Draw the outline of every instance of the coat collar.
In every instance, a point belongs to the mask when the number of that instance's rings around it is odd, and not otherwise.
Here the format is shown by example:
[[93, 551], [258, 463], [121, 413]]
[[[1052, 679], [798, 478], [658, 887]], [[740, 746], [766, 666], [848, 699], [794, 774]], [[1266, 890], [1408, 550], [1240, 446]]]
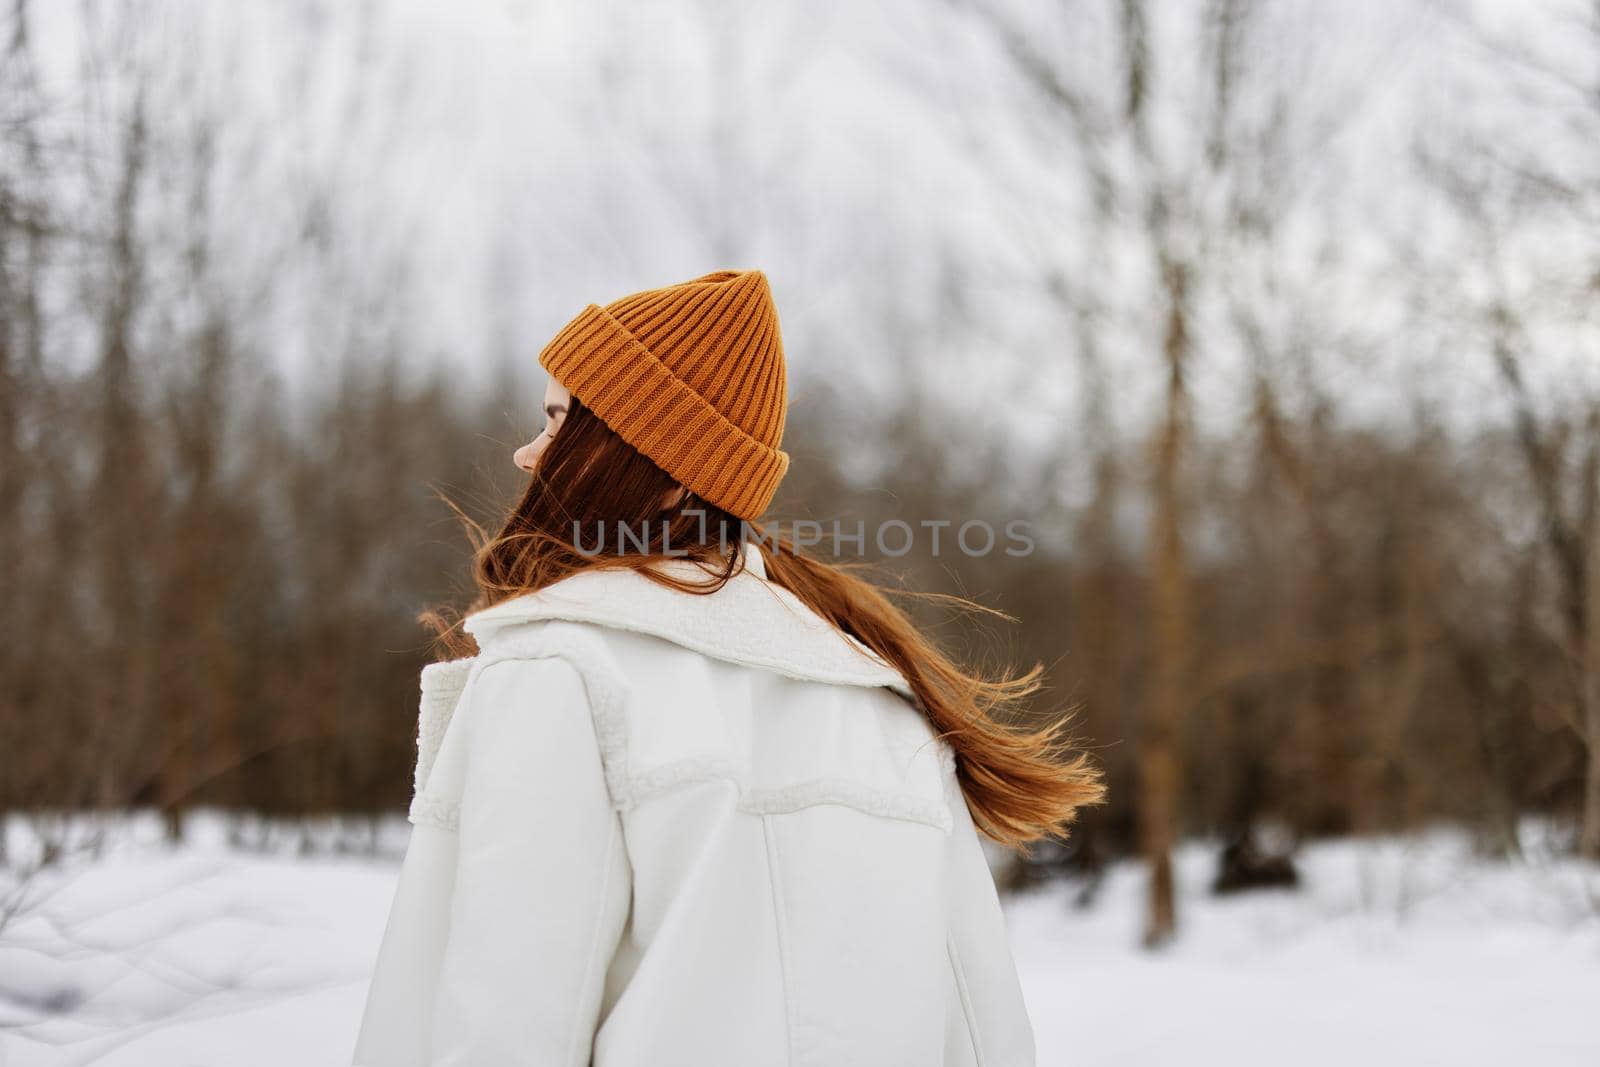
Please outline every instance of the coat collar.
[[[750, 544], [744, 553], [745, 563], [722, 588], [711, 594], [685, 593], [659, 584], [631, 570], [581, 571], [537, 592], [514, 597], [467, 616], [462, 627], [486, 650], [500, 631], [520, 623], [549, 620], [582, 622], [655, 636], [720, 660], [757, 667], [800, 679], [871, 687], [886, 686], [909, 698], [912, 694], [903, 676], [856, 640], [840, 632], [786, 589], [769, 580], [759, 550]], [[693, 581], [704, 580], [707, 572], [689, 560], [671, 559], [658, 564], [667, 573]]]

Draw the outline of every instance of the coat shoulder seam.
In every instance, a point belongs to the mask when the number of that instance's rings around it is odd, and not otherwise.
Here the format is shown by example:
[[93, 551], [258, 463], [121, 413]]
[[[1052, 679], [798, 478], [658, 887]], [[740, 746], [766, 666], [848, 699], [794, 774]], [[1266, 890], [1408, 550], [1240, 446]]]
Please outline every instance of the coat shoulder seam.
[[[604, 661], [605, 649], [593, 647], [596, 641], [569, 630], [540, 627], [518, 633], [508, 633], [472, 659], [462, 689], [469, 688], [478, 675], [495, 664], [553, 658], [562, 660], [574, 669], [583, 685], [598, 746], [609, 799], [614, 809], [626, 808], [631, 791], [627, 769], [627, 733], [624, 712], [626, 683], [615, 669]], [[454, 831], [459, 822], [459, 801], [428, 790], [426, 773], [421, 775], [407, 816], [412, 823]], [[436, 721], [428, 741], [432, 752], [419, 754], [419, 767], [425, 762], [429, 773], [453, 714]], [[471, 699], [463, 691], [461, 699]]]

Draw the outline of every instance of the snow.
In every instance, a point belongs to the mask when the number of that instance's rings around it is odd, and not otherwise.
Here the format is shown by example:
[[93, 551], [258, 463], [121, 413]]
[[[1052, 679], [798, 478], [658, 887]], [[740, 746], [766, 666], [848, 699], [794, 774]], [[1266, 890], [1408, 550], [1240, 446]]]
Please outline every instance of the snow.
[[[261, 854], [229, 847], [219, 823], [196, 819], [190, 826], [191, 843], [177, 850], [150, 844], [154, 826], [145, 826], [106, 859], [82, 864], [32, 890], [37, 903], [0, 934], [0, 1067], [68, 1064], [185, 1065], [345, 1064], [365, 994], [365, 985], [392, 895], [404, 829], [389, 827], [382, 858], [299, 857], [288, 843]], [[19, 1009], [8, 1004], [21, 991], [29, 1003]]]
[[1473, 859], [1459, 836], [1437, 832], [1412, 841], [1319, 845], [1300, 858], [1303, 889], [1213, 898], [1206, 893], [1215, 851], [1192, 843], [1177, 855], [1181, 936], [1160, 954], [1138, 951], [1145, 873], [1130, 863], [1113, 869], [1090, 909], [1073, 909], [1069, 891], [1060, 887], [1013, 897], [1008, 903], [1008, 924], [1039, 1046], [1039, 1064], [1145, 1065], [1179, 1062], [1233, 1064], [1535, 1064], [1546, 1067], [1600, 1063], [1600, 870], [1549, 858], [1504, 865]]
[[[1181, 935], [1157, 954], [1138, 948], [1145, 874], [1137, 863], [1116, 864], [1084, 907], [1082, 882], [1061, 883], [1007, 897], [1008, 927], [1037, 1034], [1040, 1065], [1232, 1064], [1533, 1064], [1546, 1067], [1600, 1062], [1600, 869], [1550, 854], [1532, 834], [1526, 858], [1506, 864], [1475, 858], [1460, 835], [1438, 830], [1411, 838], [1313, 845], [1299, 859], [1304, 888], [1215, 898], [1206, 893], [1216, 847], [1194, 840], [1177, 853]], [[78, 1064], [254, 1067], [347, 1064], [406, 829], [398, 822], [382, 826], [375, 857], [321, 854], [350, 833], [328, 826], [309, 857], [290, 838], [247, 850], [230, 843], [221, 820], [197, 819], [181, 848], [157, 845], [153, 822], [118, 829], [118, 845], [97, 861], [80, 860], [27, 886], [31, 905], [0, 933], [0, 1067]]]

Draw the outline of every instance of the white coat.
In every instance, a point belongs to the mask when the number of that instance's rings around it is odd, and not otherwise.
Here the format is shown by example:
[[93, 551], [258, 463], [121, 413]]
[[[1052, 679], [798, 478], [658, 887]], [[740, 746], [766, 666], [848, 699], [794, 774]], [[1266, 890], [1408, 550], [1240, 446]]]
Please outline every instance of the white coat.
[[[746, 567], [714, 595], [683, 594], [627, 571], [585, 572], [468, 617], [480, 655], [424, 668], [411, 835], [353, 1058], [360, 1067], [864, 1067], [1031, 1066], [1033, 1040], [995, 886], [955, 776], [952, 753], [911, 703], [904, 677], [768, 580], [753, 546]], [[668, 564], [703, 579], [689, 561]]]

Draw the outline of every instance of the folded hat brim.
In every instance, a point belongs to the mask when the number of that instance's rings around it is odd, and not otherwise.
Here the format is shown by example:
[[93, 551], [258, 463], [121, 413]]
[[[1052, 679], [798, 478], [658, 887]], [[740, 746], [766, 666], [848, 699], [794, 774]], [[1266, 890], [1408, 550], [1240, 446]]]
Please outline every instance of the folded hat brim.
[[678, 377], [604, 308], [592, 303], [567, 323], [540, 352], [539, 364], [615, 432], [696, 495], [739, 518], [754, 520], [765, 511], [788, 467], [789, 455], [748, 435]]

